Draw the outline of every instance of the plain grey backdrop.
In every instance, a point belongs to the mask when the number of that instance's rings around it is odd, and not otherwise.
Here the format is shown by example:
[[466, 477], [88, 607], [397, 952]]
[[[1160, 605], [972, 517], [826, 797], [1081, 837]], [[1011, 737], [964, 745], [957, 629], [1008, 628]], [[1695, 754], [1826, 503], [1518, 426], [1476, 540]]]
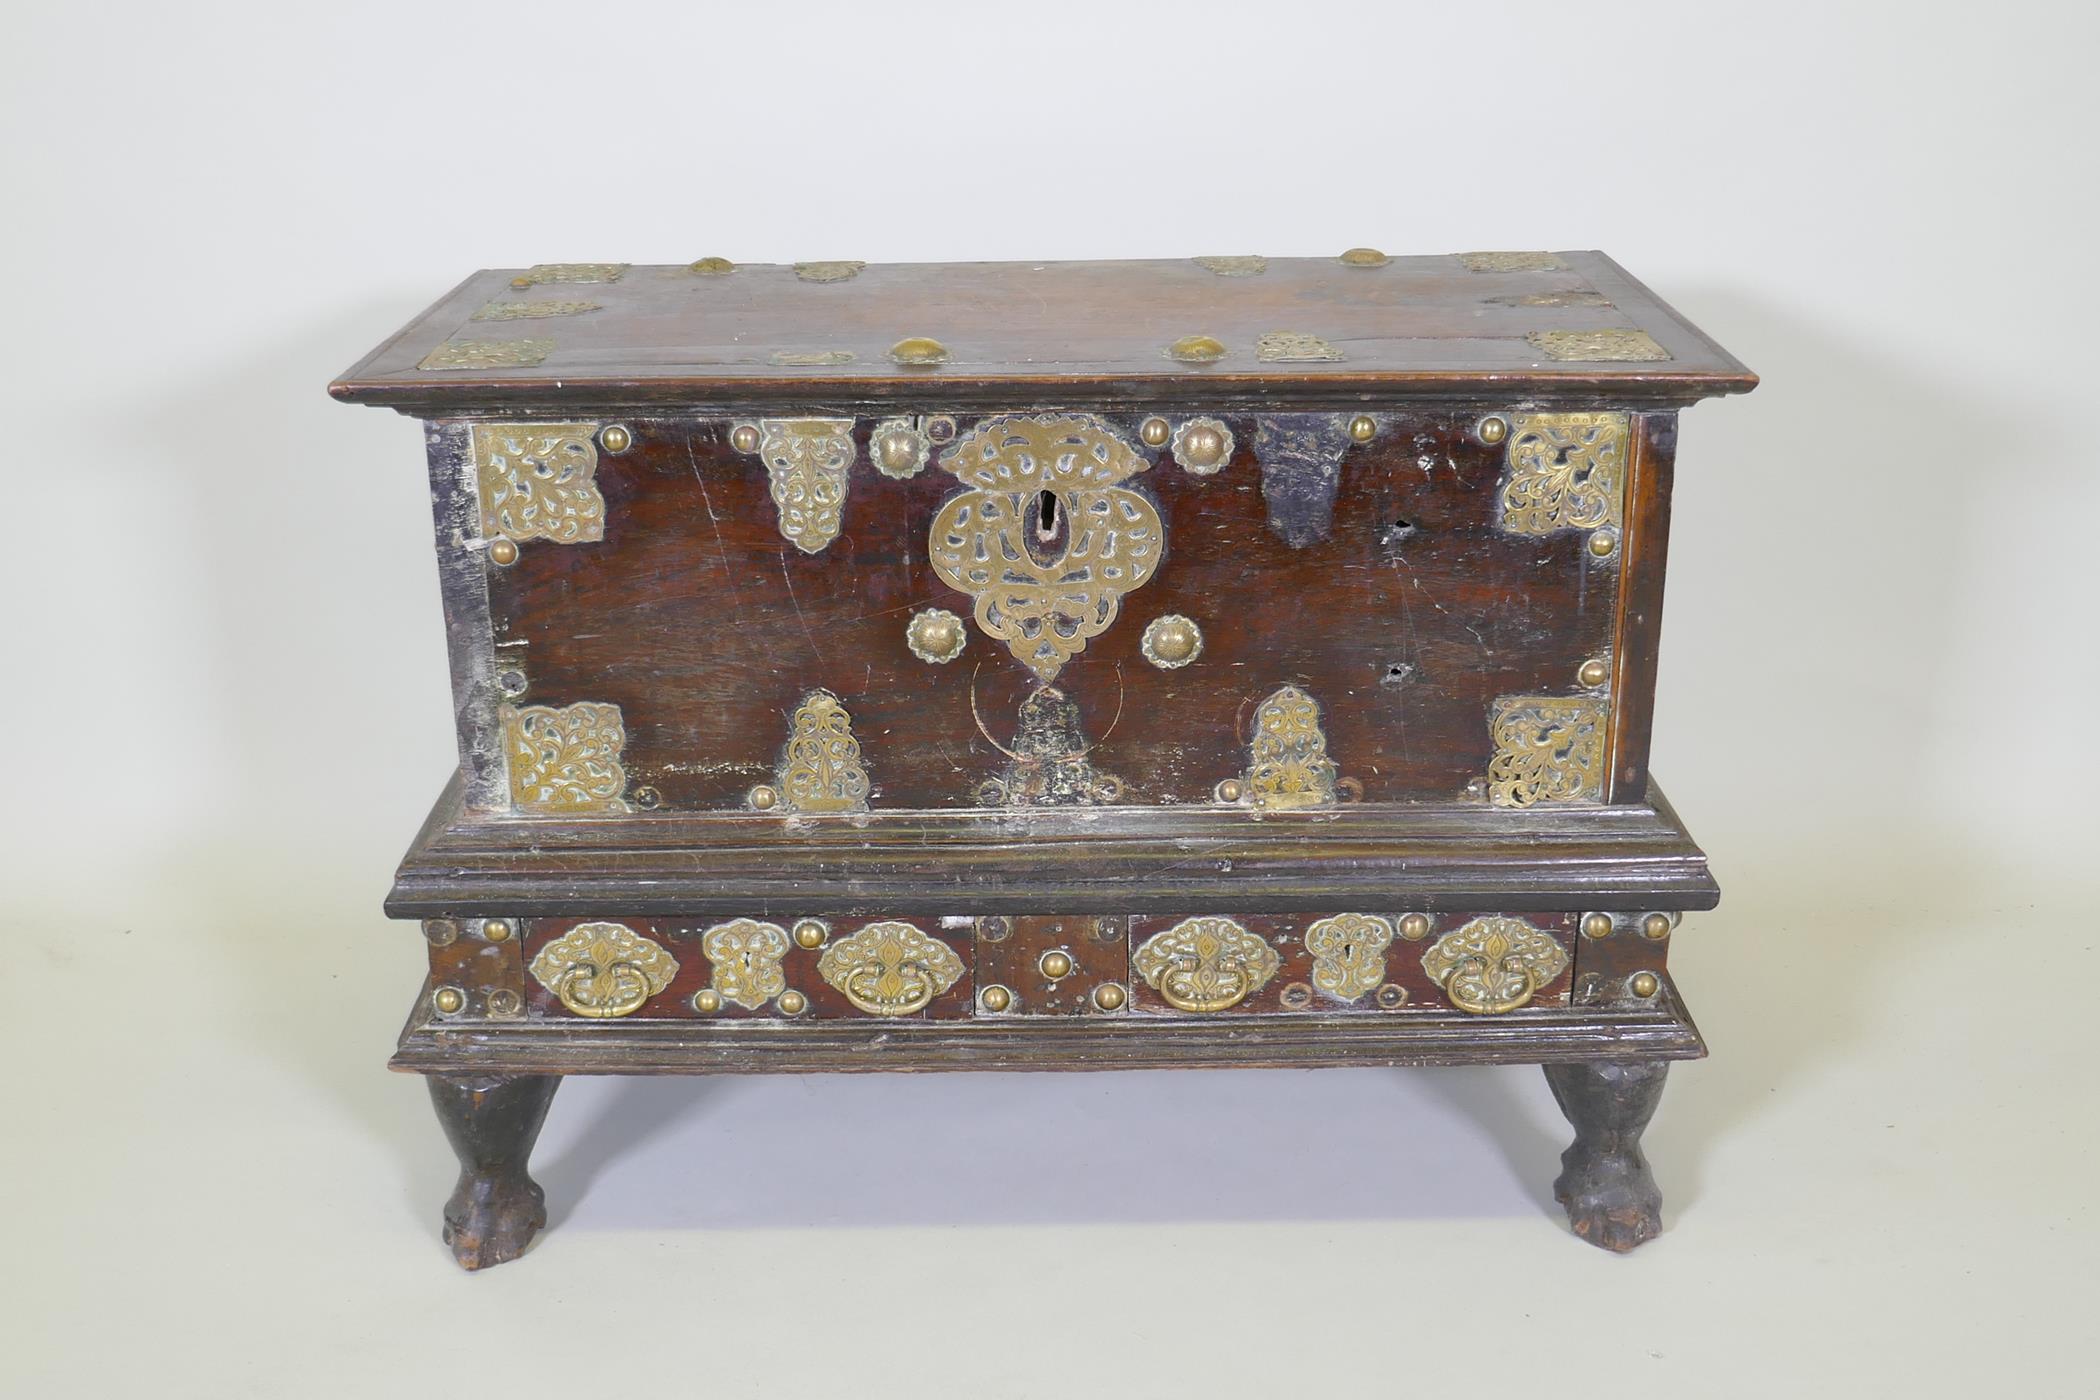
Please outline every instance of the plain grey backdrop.
[[[0, 1045], [0, 1392], [25, 1396], [699, 1393], [782, 1397], [1508, 1394], [2074, 1394], [2096, 1287], [2090, 1008], [2095, 989], [2094, 226], [2091, 5], [1573, 4], [443, 4], [10, 5], [0, 147], [4, 420]], [[1678, 934], [1673, 963], [1715, 1054], [1675, 1072], [1648, 1145], [1668, 1198], [1666, 1236], [1623, 1260], [1569, 1238], [1548, 1193], [1565, 1131], [1533, 1069], [569, 1083], [537, 1157], [556, 1227], [524, 1262], [467, 1278], [436, 1239], [453, 1166], [418, 1083], [381, 1068], [419, 979], [420, 939], [378, 915], [387, 876], [451, 764], [445, 670], [416, 425], [325, 399], [324, 382], [473, 268], [557, 260], [899, 260], [1328, 254], [1359, 243], [1397, 251], [1603, 247], [1766, 377], [1761, 391], [1685, 415], [1654, 767], [1714, 859], [1727, 899]]]

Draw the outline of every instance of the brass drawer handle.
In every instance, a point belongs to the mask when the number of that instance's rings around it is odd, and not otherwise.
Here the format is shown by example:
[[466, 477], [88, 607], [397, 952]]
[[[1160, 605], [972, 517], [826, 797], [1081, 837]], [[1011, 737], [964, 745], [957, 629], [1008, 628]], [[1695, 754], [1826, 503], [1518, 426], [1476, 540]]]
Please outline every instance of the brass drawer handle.
[[574, 1014], [595, 1020], [628, 1016], [670, 985], [678, 970], [678, 963], [662, 945], [623, 924], [608, 922], [583, 923], [541, 948], [530, 963], [530, 973]]
[[1268, 943], [1233, 920], [1216, 916], [1191, 918], [1147, 939], [1132, 955], [1132, 967], [1175, 1009], [1197, 1013], [1216, 1012], [1236, 1005], [1271, 981], [1280, 967], [1280, 956]]
[[1522, 1008], [1566, 969], [1567, 955], [1556, 940], [1523, 920], [1504, 916], [1487, 916], [1473, 920], [1439, 939], [1422, 956], [1423, 969], [1458, 1009], [1474, 1015], [1502, 1014]]

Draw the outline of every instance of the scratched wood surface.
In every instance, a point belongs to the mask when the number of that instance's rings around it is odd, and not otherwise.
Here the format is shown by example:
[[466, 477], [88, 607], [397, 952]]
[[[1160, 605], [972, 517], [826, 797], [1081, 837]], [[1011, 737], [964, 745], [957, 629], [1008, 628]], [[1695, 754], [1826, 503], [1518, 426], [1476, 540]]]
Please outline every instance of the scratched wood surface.
[[[1057, 674], [1054, 684], [1079, 705], [1094, 767], [1123, 779], [1126, 803], [1205, 803], [1216, 783], [1244, 771], [1255, 706], [1282, 685], [1297, 685], [1320, 703], [1331, 756], [1368, 802], [1460, 799], [1488, 767], [1490, 703], [1503, 694], [1577, 694], [1577, 667], [1612, 647], [1618, 564], [1586, 554], [1583, 531], [1520, 537], [1495, 525], [1501, 453], [1477, 441], [1471, 415], [1423, 414], [1389, 418], [1376, 441], [1346, 449], [1330, 526], [1299, 548], [1272, 526], [1250, 418], [1228, 417], [1240, 450], [1219, 475], [1198, 478], [1163, 460], [1127, 484], [1154, 500], [1167, 529], [1165, 556], [1150, 582], [1123, 598], [1120, 617]], [[570, 546], [528, 541], [515, 564], [489, 573], [497, 655], [528, 677], [527, 703], [614, 702], [623, 711], [629, 787], [655, 787], [668, 811], [739, 808], [753, 784], [772, 783], [791, 712], [810, 689], [829, 688], [851, 712], [878, 809], [976, 807], [979, 785], [1005, 771], [1022, 700], [1040, 684], [1034, 672], [973, 623], [962, 657], [937, 666], [912, 655], [904, 631], [915, 610], [939, 606], [969, 620], [973, 601], [941, 581], [928, 560], [928, 524], [959, 483], [937, 467], [897, 482], [870, 467], [863, 419], [841, 533], [823, 552], [806, 554], [782, 538], [762, 463], [727, 446], [728, 420], [633, 419], [631, 449], [603, 456], [597, 477], [607, 505], [604, 541]], [[1201, 657], [1180, 670], [1158, 670], [1140, 654], [1145, 624], [1164, 613], [1193, 617], [1205, 635]], [[1644, 709], [1639, 691], [1619, 703]]]
[[[1752, 387], [1756, 377], [1601, 252], [1561, 252], [1547, 269], [1475, 270], [1461, 254], [1398, 257], [1379, 267], [1351, 267], [1334, 258], [1271, 258], [1257, 275], [1220, 275], [1193, 259], [1097, 262], [873, 264], [844, 281], [807, 282], [788, 265], [745, 264], [725, 275], [696, 275], [684, 266], [631, 266], [610, 282], [511, 285], [525, 268], [479, 271], [333, 384], [337, 397], [428, 414], [535, 403], [557, 411], [644, 404], [911, 402], [939, 412], [961, 407], [1084, 402], [1304, 402], [1336, 396], [1498, 398], [1613, 400], [1610, 406], [1676, 405]], [[1525, 337], [1541, 332], [1644, 331], [1668, 358], [1618, 362], [1557, 360]], [[540, 341], [540, 362], [511, 368], [419, 369], [441, 344]], [[1276, 331], [1317, 336], [1341, 357], [1333, 360], [1262, 360], [1259, 338]], [[933, 337], [949, 354], [938, 367], [893, 364], [890, 347], [906, 337]], [[1178, 363], [1164, 352], [1173, 341], [1197, 335], [1218, 339], [1226, 353], [1213, 364]], [[575, 304], [594, 309], [532, 319], [474, 319], [500, 307]], [[780, 363], [775, 356], [846, 356], [841, 364]]]

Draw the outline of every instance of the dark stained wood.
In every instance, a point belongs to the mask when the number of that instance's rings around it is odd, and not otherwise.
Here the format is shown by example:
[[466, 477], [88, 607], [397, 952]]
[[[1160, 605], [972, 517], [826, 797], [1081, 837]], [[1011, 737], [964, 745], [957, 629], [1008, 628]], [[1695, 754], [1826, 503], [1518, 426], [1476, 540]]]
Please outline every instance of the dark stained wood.
[[443, 1236], [462, 1268], [475, 1270], [518, 1258], [547, 1221], [543, 1189], [528, 1175], [528, 1161], [560, 1078], [552, 1075], [501, 1077], [430, 1074], [426, 1080], [436, 1113], [461, 1164], [460, 1177], [443, 1213]]
[[[1120, 776], [1132, 804], [1209, 802], [1214, 784], [1244, 771], [1255, 707], [1282, 684], [1297, 684], [1321, 702], [1329, 749], [1368, 802], [1458, 799], [1488, 768], [1490, 705], [1501, 694], [1568, 694], [1582, 660], [1609, 651], [1616, 617], [1618, 562], [1590, 557], [1582, 530], [1523, 537], [1497, 528], [1500, 451], [1477, 441], [1472, 415], [1397, 415], [1373, 442], [1343, 452], [1332, 520], [1322, 537], [1295, 548], [1271, 527], [1251, 418], [1228, 418], [1241, 450], [1220, 474], [1196, 477], [1167, 458], [1126, 484], [1154, 500], [1166, 526], [1166, 555], [1152, 580], [1123, 598], [1119, 619], [1062, 668], [1053, 683], [1078, 704], [1095, 768]], [[840, 537], [812, 555], [782, 539], [764, 465], [727, 447], [728, 421], [639, 420], [630, 450], [602, 457], [597, 478], [607, 506], [604, 541], [579, 545], [524, 544], [516, 564], [489, 572], [497, 654], [529, 678], [528, 703], [614, 702], [622, 708], [629, 784], [656, 787], [667, 810], [741, 807], [751, 785], [772, 782], [791, 712], [812, 688], [831, 689], [851, 712], [879, 809], [974, 807], [980, 785], [1004, 771], [1021, 703], [1041, 682], [1008, 649], [975, 626], [958, 660], [930, 665], [906, 649], [904, 628], [915, 610], [941, 606], [968, 620], [973, 600], [942, 583], [928, 560], [928, 527], [944, 501], [966, 488], [938, 467], [895, 482], [870, 466], [864, 419]], [[1196, 619], [1206, 643], [1193, 665], [1162, 672], [1140, 654], [1145, 623], [1170, 612]], [[1117, 424], [1135, 443], [1137, 419]]]
[[[336, 397], [429, 415], [531, 404], [563, 412], [658, 405], [917, 404], [938, 411], [975, 406], [1295, 402], [1310, 408], [1407, 399], [1668, 406], [1751, 388], [1756, 378], [1600, 252], [1565, 252], [1562, 271], [1473, 272], [1454, 255], [1396, 258], [1383, 268], [1350, 268], [1331, 258], [1271, 259], [1260, 276], [1222, 277], [1189, 260], [1064, 263], [875, 264], [845, 282], [805, 283], [788, 266], [748, 264], [725, 276], [697, 276], [680, 266], [634, 266], [616, 282], [512, 287], [518, 268], [479, 272], [330, 386]], [[1523, 338], [1531, 331], [1641, 329], [1672, 355], [1656, 362], [1569, 362], [1550, 360]], [[432, 371], [415, 366], [445, 341], [530, 339], [552, 340], [557, 348], [535, 368]], [[1256, 339], [1272, 330], [1316, 334], [1342, 352], [1342, 361], [1261, 362]], [[529, 320], [471, 321], [489, 302], [592, 301], [599, 311]], [[932, 369], [894, 366], [889, 347], [909, 336], [935, 337], [950, 350], [949, 363]], [[1192, 334], [1216, 337], [1229, 354], [1212, 365], [1181, 365], [1162, 353], [1169, 343]], [[779, 366], [773, 352], [851, 351], [851, 365]], [[1585, 292], [1610, 304], [1527, 305], [1527, 300]]]
[[775, 818], [729, 815], [485, 821], [460, 814], [456, 781], [399, 869], [386, 911], [395, 917], [575, 915], [606, 909], [647, 916], [714, 914], [771, 918], [910, 910], [929, 916], [1042, 912], [1124, 914], [1139, 906], [1186, 912], [1620, 908], [1704, 909], [1719, 899], [1705, 859], [1657, 790], [1648, 804], [1503, 810], [1480, 804], [1419, 804], [1254, 816], [1222, 809], [1040, 809], [988, 819], [979, 814], [887, 813], [808, 820], [793, 828]]
[[1639, 1142], [1659, 1100], [1669, 1065], [1662, 1060], [1648, 1062], [1547, 1063], [1544, 1070], [1560, 1108], [1575, 1129], [1575, 1141], [1563, 1154], [1563, 1171], [1555, 1184], [1556, 1199], [1565, 1207], [1576, 1236], [1613, 1252], [1626, 1252], [1661, 1233], [1661, 1197]]
[[1621, 541], [1622, 573], [1612, 647], [1613, 665], [1611, 726], [1606, 793], [1607, 801], [1638, 801], [1647, 789], [1654, 693], [1657, 677], [1677, 428], [1676, 414], [1649, 414], [1633, 416]]

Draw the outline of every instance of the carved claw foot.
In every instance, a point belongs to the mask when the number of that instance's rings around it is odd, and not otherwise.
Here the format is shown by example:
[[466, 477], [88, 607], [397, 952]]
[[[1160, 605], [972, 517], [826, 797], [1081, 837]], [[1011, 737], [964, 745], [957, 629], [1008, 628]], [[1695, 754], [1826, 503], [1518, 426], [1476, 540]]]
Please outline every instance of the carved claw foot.
[[1661, 1195], [1640, 1147], [1640, 1137], [1657, 1105], [1667, 1070], [1666, 1061], [1626, 1063], [1577, 1063], [1545, 1066], [1545, 1072], [1562, 1111], [1576, 1130], [1575, 1141], [1562, 1155], [1563, 1170], [1555, 1184], [1555, 1195], [1566, 1211], [1576, 1236], [1616, 1253], [1629, 1251], [1661, 1233]]
[[432, 1076], [427, 1081], [438, 1116], [462, 1166], [458, 1182], [444, 1210], [443, 1237], [463, 1269], [476, 1270], [518, 1258], [547, 1221], [543, 1190], [527, 1173], [527, 1162], [559, 1080], [556, 1076], [527, 1076], [512, 1078], [455, 1079]]

